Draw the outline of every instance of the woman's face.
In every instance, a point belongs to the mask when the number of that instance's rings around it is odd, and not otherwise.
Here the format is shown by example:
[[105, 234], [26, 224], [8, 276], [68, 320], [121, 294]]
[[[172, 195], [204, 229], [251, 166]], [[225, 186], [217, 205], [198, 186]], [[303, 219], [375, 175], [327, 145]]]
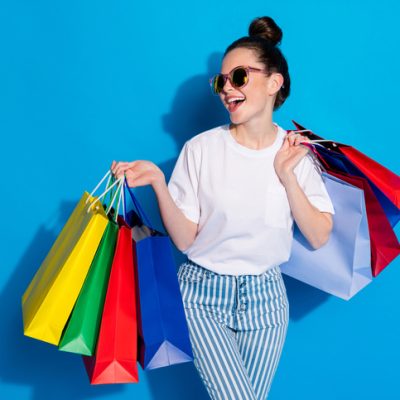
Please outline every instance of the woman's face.
[[[255, 118], [261, 117], [266, 113], [272, 113], [275, 95], [284, 81], [280, 74], [273, 73], [268, 77], [265, 73], [250, 71], [248, 83], [243, 88], [235, 88], [228, 78], [223, 89], [219, 95], [222, 102], [230, 114], [231, 121], [235, 124], [240, 124], [248, 122]], [[257, 68], [265, 72], [265, 65], [258, 60], [255, 51], [243, 48], [236, 48], [228, 53], [223, 60], [221, 73], [227, 74], [235, 68], [239, 66], [243, 66]], [[244, 99], [239, 102], [232, 101], [235, 99]]]

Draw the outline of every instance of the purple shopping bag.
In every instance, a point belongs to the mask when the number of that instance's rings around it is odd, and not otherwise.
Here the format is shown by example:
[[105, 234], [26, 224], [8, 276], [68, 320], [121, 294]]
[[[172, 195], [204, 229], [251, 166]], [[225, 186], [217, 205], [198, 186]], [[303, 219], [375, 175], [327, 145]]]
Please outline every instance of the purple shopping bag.
[[335, 212], [333, 216], [333, 228], [329, 241], [319, 249], [313, 249], [297, 227], [295, 226], [291, 256], [288, 261], [280, 266], [283, 273], [326, 292], [346, 300], [352, 297], [372, 281], [371, 262], [371, 251], [367, 217], [363, 190], [325, 172], [322, 175], [328, 192], [334, 206]]

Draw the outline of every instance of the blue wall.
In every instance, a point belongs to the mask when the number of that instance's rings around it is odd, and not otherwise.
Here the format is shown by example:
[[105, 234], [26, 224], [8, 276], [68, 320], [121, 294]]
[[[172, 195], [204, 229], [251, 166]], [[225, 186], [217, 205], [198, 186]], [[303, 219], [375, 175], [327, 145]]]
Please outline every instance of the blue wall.
[[[396, 1], [264, 1], [238, 2], [205, 0], [193, 3], [113, 1], [14, 1], [0, 3], [0, 111], [1, 159], [4, 176], [1, 187], [2, 210], [0, 288], [0, 399], [188, 399], [205, 399], [206, 395], [192, 365], [188, 364], [140, 374], [140, 384], [93, 387], [89, 385], [80, 359], [22, 335], [20, 297], [83, 191], [92, 188], [113, 160], [149, 159], [157, 163], [168, 176], [184, 141], [196, 133], [226, 121], [227, 115], [218, 101], [209, 94], [207, 77], [218, 70], [222, 52], [229, 43], [246, 33], [248, 24], [254, 16], [271, 15], [284, 31], [282, 48], [288, 59], [293, 83], [291, 96], [274, 119], [288, 129], [292, 118], [326, 137], [352, 144], [399, 174], [398, 140], [399, 44], [398, 23], [399, 7]], [[400, 262], [399, 258], [356, 297], [346, 302], [285, 277], [291, 308], [291, 319], [286, 344], [271, 392], [270, 399], [399, 399], [400, 320], [398, 290], [400, 279]], [[154, 195], [149, 188], [139, 188], [137, 194], [157, 226], [161, 226]], [[183, 258], [176, 252], [177, 263]]]

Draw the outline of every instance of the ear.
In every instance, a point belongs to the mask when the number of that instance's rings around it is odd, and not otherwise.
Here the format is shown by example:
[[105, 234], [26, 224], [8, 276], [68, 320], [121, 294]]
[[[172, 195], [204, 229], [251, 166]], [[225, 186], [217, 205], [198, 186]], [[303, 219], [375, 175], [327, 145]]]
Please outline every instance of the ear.
[[280, 89], [284, 82], [284, 78], [283, 78], [282, 74], [278, 73], [273, 73], [269, 76], [268, 83], [268, 93], [271, 95], [275, 95]]

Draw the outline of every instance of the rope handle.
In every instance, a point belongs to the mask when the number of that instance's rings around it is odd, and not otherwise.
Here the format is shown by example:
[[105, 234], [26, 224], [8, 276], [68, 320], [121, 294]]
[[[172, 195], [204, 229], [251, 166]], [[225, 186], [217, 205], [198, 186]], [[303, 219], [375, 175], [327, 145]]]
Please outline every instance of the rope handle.
[[90, 204], [87, 210], [88, 214], [90, 212], [94, 205], [98, 202], [111, 190], [116, 186], [117, 186], [117, 188], [111, 199], [110, 203], [105, 211], [107, 216], [109, 214], [112, 208], [117, 197], [119, 196], [119, 198], [116, 204], [117, 204], [117, 210], [114, 217], [114, 221], [118, 221], [117, 220], [119, 209], [119, 205], [121, 200], [122, 194], [122, 190], [121, 190], [124, 182], [124, 178], [121, 178], [117, 180], [111, 185], [99, 196]]
[[[328, 139], [313, 139], [315, 140], [310, 140], [306, 142], [308, 143], [312, 143], [312, 144], [316, 143], [320, 143], [327, 142], [332, 143], [333, 148], [334, 147], [338, 147], [337, 143], [335, 141]], [[308, 132], [318, 137], [313, 131], [306, 129], [302, 129], [304, 130], [289, 130], [288, 133], [290, 132], [294, 132], [299, 133]], [[302, 144], [304, 143], [303, 141]]]
[[86, 201], [86, 205], [87, 204], [91, 196], [92, 198], [94, 194], [102, 184], [107, 177], [108, 177], [107, 186], [106, 184], [107, 189], [109, 187], [109, 183], [111, 178], [111, 172], [109, 169], [107, 172], [96, 186], [92, 191], [90, 194], [90, 195]]

